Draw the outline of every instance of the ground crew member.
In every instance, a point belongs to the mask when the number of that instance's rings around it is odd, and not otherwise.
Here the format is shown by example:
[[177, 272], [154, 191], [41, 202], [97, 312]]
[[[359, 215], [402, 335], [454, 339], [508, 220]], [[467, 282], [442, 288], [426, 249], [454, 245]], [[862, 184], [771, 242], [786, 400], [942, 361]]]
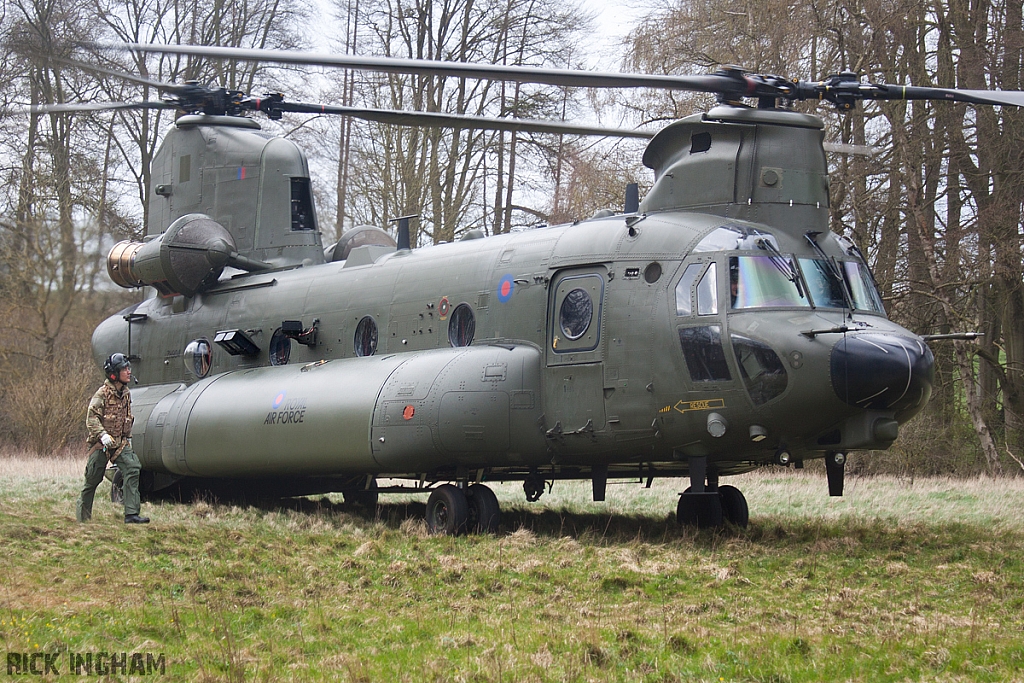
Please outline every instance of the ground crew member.
[[140, 504], [139, 481], [141, 465], [132, 448], [130, 437], [134, 418], [131, 411], [131, 400], [128, 385], [131, 379], [131, 365], [126, 355], [115, 352], [104, 363], [106, 381], [96, 392], [89, 404], [86, 421], [91, 449], [85, 472], [85, 481], [77, 505], [76, 516], [79, 523], [90, 520], [95, 491], [103, 478], [108, 461], [114, 463], [122, 474], [123, 481], [125, 524], [149, 523], [149, 518], [140, 516]]

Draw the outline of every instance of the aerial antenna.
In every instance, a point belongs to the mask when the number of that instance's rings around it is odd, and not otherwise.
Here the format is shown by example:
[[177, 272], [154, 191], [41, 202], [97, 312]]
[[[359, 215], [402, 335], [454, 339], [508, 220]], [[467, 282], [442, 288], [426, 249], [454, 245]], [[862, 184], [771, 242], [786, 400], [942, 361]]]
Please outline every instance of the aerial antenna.
[[410, 228], [409, 222], [411, 218], [419, 218], [418, 213], [409, 215], [389, 220], [389, 223], [398, 223], [397, 248], [399, 251], [411, 249]]
[[630, 183], [626, 185], [625, 195], [624, 210], [624, 214], [634, 214], [638, 212], [639, 208], [639, 189], [637, 183]]

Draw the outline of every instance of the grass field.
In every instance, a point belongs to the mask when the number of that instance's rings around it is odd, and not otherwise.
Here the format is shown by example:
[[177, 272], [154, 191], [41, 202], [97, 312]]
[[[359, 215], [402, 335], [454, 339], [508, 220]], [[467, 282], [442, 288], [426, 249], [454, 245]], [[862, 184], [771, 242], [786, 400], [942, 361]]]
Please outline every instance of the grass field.
[[845, 498], [828, 499], [823, 476], [773, 469], [728, 480], [745, 492], [751, 507], [750, 528], [697, 532], [676, 526], [672, 516], [681, 481], [609, 486], [608, 503], [590, 503], [589, 484], [559, 483], [536, 504], [526, 503], [518, 486], [495, 486], [504, 508], [499, 536], [429, 537], [421, 520], [424, 499], [384, 499], [376, 517], [352, 513], [336, 498], [282, 502], [280, 506], [242, 507], [210, 503], [143, 505], [153, 524], [126, 528], [101, 483], [92, 524], [76, 525], [72, 512], [85, 461], [0, 457], [0, 630], [8, 657], [48, 652], [61, 680], [78, 678], [68, 673], [74, 653], [127, 652], [127, 663], [111, 680], [144, 679], [130, 675], [133, 654], [165, 657], [165, 681], [334, 680], [375, 681], [1024, 681], [1024, 480], [944, 480], [848, 479]]

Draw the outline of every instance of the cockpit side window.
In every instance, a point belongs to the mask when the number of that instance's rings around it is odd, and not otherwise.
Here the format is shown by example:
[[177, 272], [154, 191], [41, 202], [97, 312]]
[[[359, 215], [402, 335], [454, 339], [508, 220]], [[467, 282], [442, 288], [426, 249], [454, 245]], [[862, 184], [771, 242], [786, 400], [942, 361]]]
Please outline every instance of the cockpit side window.
[[675, 289], [676, 309], [677, 316], [689, 316], [693, 314], [692, 295], [693, 285], [702, 269], [704, 267], [702, 263], [691, 263], [685, 268], [682, 276]]
[[697, 309], [698, 315], [717, 315], [718, 309], [717, 263], [712, 262], [703, 276], [698, 283], [696, 290], [697, 298]]
[[692, 382], [731, 381], [731, 375], [724, 354], [721, 335], [721, 327], [717, 325], [710, 326], [679, 328], [678, 332], [681, 346]]

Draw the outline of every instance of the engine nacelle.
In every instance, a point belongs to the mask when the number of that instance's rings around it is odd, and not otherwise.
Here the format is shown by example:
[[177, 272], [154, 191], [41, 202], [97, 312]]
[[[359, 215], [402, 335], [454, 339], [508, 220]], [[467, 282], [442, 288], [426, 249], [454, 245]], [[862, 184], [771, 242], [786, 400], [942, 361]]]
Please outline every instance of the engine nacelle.
[[147, 242], [122, 241], [114, 245], [109, 253], [107, 261], [108, 274], [115, 283], [127, 289], [151, 284], [164, 296], [179, 294], [190, 297], [216, 283], [226, 265], [238, 257], [233, 237], [223, 226], [202, 214], [189, 214], [174, 221], [162, 234]]

